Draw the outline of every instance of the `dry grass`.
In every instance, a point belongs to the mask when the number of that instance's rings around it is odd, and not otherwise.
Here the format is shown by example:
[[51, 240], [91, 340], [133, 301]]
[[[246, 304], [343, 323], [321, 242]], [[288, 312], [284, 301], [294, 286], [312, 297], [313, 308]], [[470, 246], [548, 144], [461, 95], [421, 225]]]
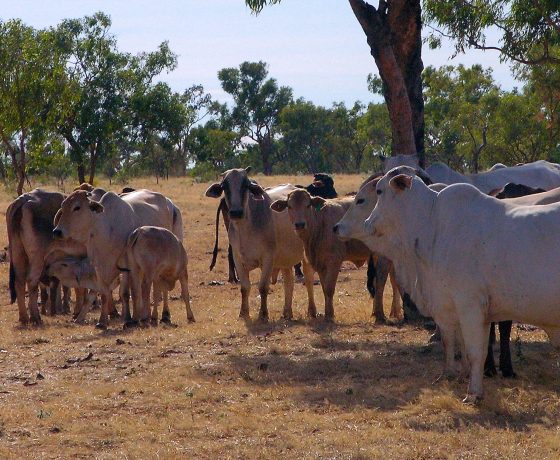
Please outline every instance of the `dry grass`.
[[[303, 459], [326, 458], [357, 459], [382, 458], [557, 458], [560, 454], [560, 364], [542, 332], [513, 331], [514, 366], [519, 376], [517, 380], [485, 379], [486, 397], [480, 408], [466, 407], [460, 403], [467, 384], [455, 382], [432, 384], [442, 369], [443, 356], [439, 346], [426, 347], [428, 332], [409, 326], [374, 326], [370, 320], [371, 304], [364, 287], [365, 271], [345, 267], [336, 290], [335, 310], [337, 318], [335, 326], [305, 319], [306, 300], [303, 285], [296, 285], [294, 312], [298, 320], [288, 323], [279, 319], [282, 308], [281, 284], [276, 286], [270, 298], [271, 318], [269, 325], [246, 324], [237, 320], [240, 298], [236, 286], [208, 286], [210, 280], [226, 280], [226, 251], [221, 252], [216, 272], [208, 272], [216, 202], [202, 196], [207, 184], [192, 184], [189, 179], [174, 179], [157, 186], [151, 179], [132, 183], [168, 194], [184, 211], [193, 310], [198, 322], [188, 326], [181, 301], [172, 301], [172, 315], [178, 326], [123, 332], [116, 321], [106, 333], [93, 329], [96, 312], [90, 314], [89, 325], [76, 326], [66, 317], [45, 318], [43, 328], [19, 328], [16, 307], [8, 304], [8, 265], [0, 265], [0, 458], [292, 458]], [[359, 176], [336, 176], [337, 188], [344, 193], [356, 188], [361, 181]], [[265, 185], [305, 179], [289, 177], [258, 178]], [[251, 314], [257, 316], [257, 290], [252, 289]], [[5, 209], [12, 196], [0, 193], [0, 209]], [[324, 305], [319, 287], [315, 287], [319, 306]], [[0, 227], [0, 243], [6, 240], [5, 226]], [[74, 362], [91, 354], [91, 359]]]

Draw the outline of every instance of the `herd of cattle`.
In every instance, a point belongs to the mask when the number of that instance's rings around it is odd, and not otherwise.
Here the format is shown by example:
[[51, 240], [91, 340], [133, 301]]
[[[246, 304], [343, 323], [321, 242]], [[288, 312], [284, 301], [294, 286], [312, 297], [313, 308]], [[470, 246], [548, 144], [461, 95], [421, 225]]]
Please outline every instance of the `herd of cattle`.
[[[464, 176], [439, 163], [422, 170], [414, 156], [397, 156], [386, 160], [385, 172], [369, 176], [354, 195], [338, 198], [331, 176], [319, 173], [308, 187], [286, 184], [264, 189], [248, 176], [249, 168], [228, 170], [206, 190], [207, 197], [220, 198], [216, 216], [216, 240], [211, 269], [217, 260], [219, 215], [223, 216], [229, 238], [229, 280], [241, 282], [240, 318], [249, 319], [250, 271], [259, 268], [260, 320], [268, 320], [268, 287], [282, 273], [284, 292], [283, 318], [291, 319], [294, 283], [300, 267], [308, 295], [308, 317], [318, 315], [313, 293], [313, 274], [318, 273], [324, 296], [326, 320], [334, 320], [333, 298], [341, 264], [347, 260], [358, 266], [368, 263], [368, 289], [374, 298], [373, 317], [384, 323], [383, 290], [388, 277], [394, 290], [390, 316], [402, 320], [401, 297], [411, 299], [423, 316], [432, 317], [437, 325], [445, 353], [445, 375], [470, 377], [466, 402], [474, 402], [482, 397], [482, 375], [496, 373], [493, 358], [494, 321], [500, 323], [500, 368], [504, 376], [514, 376], [509, 353], [509, 336], [513, 320], [543, 327], [554, 346], [560, 346], [560, 243], [557, 233], [560, 221], [560, 165], [542, 161], [511, 167], [497, 165], [483, 173]], [[167, 295], [179, 280], [188, 321], [194, 321], [189, 299], [187, 254], [183, 246], [183, 223], [180, 209], [168, 198], [157, 192], [127, 188], [118, 194], [84, 184], [69, 195], [36, 189], [13, 200], [6, 213], [10, 261], [10, 289], [12, 302], [18, 301], [20, 323], [40, 323], [39, 291], [42, 313], [70, 312], [69, 288], [75, 289], [74, 319], [83, 322], [92, 304], [101, 298], [101, 312], [97, 327], [106, 328], [110, 317], [119, 316], [113, 301], [113, 292], [118, 286], [125, 327], [158, 320], [158, 307], [163, 297], [162, 323], [171, 321]], [[460, 362], [456, 360], [456, 346], [461, 346]]]

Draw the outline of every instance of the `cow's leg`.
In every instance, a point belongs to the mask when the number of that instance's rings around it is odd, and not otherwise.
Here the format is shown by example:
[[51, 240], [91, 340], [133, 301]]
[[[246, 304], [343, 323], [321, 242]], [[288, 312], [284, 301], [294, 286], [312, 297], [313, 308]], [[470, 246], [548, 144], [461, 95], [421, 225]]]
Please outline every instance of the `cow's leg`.
[[119, 288], [119, 294], [121, 298], [122, 304], [122, 312], [123, 322], [126, 324], [132, 324], [134, 317], [134, 321], [138, 321], [136, 300], [133, 295], [133, 319], [131, 316], [130, 303], [131, 291], [134, 287], [134, 277], [131, 281], [131, 274], [124, 272], [119, 276], [121, 276]]
[[489, 338], [487, 354], [484, 367], [484, 373], [487, 377], [491, 377], [496, 376], [497, 372], [495, 364], [493, 351], [493, 347], [496, 341], [495, 328], [495, 324], [493, 321], [490, 325]]
[[[18, 250], [20, 245], [14, 245], [10, 267], [10, 276], [13, 277], [13, 281], [18, 305], [19, 321], [22, 324], [29, 324], [29, 315], [27, 310], [25, 293], [26, 295], [26, 287], [25, 266], [21, 267], [16, 271], [14, 260], [26, 260], [26, 256], [22, 250]], [[26, 265], [27, 261], [25, 264], [19, 264], [22, 265]]]
[[314, 299], [314, 274], [315, 272], [311, 264], [304, 259], [302, 262], [303, 263], [304, 281], [308, 296], [308, 317], [315, 318], [317, 315], [316, 305]]
[[396, 276], [393, 264], [389, 262], [390, 264], [389, 277], [392, 288], [392, 301], [391, 308], [390, 317], [395, 319], [402, 320], [403, 318], [403, 310], [401, 301], [400, 288], [397, 283]]
[[48, 294], [49, 292], [47, 306], [48, 315], [52, 316], [56, 315], [58, 309], [56, 308], [61, 301], [59, 294], [59, 281], [56, 279], [54, 279], [49, 282], [48, 289]]
[[[80, 310], [79, 310], [77, 316], [75, 313], [75, 319], [74, 321], [79, 324], [83, 324], [89, 311], [91, 306], [91, 302], [89, 302], [89, 298], [84, 298], [82, 301]], [[83, 289], [84, 297], [88, 297], [90, 296], [86, 296], [86, 289]]]
[[286, 269], [282, 269], [284, 288], [284, 303], [283, 318], [290, 320], [293, 318], [292, 306], [294, 286], [294, 275], [292, 267]]
[[457, 305], [457, 311], [459, 315], [460, 325], [468, 361], [470, 366], [470, 377], [467, 395], [464, 400], [465, 403], [477, 403], [483, 396], [483, 377], [485, 357], [485, 352], [487, 351], [489, 335], [489, 323], [485, 321], [482, 311], [482, 307], [481, 303], [474, 300]]
[[499, 321], [500, 343], [500, 356], [499, 365], [502, 376], [508, 378], [513, 378], [517, 376], [513, 370], [511, 357], [510, 342], [510, 338], [512, 326], [512, 321]]
[[[101, 329], [106, 329], [109, 321], [109, 317], [111, 294], [111, 290], [108, 288], [104, 288], [101, 292], [102, 305], [99, 320], [97, 324], [96, 323], [96, 328]], [[89, 310], [89, 304], [88, 307]]]
[[231, 244], [228, 244], [228, 266], [229, 270], [228, 277], [228, 282], [233, 284], [237, 284], [239, 282], [239, 278], [237, 276], [236, 272], [236, 268], [234, 260], [232, 248]]
[[[260, 306], [259, 319], [262, 321], [268, 321], [268, 312], [267, 301], [269, 290], [271, 276], [273, 269], [273, 260], [272, 256], [271, 256], [264, 259], [261, 268], [261, 274], [258, 286], [260, 297]], [[293, 285], [293, 279], [292, 282]]]
[[186, 308], [187, 318], [189, 322], [195, 322], [195, 318], [190, 305], [190, 297], [188, 283], [188, 273], [186, 269], [183, 274], [179, 279], [181, 287], [181, 296]]
[[249, 298], [251, 287], [249, 273], [244, 267], [240, 267], [237, 271], [239, 278], [240, 283], [241, 301], [241, 306], [239, 316], [239, 318], [247, 320], [250, 319], [249, 306]]
[[62, 314], [66, 314], [70, 313], [70, 288], [66, 286], [62, 286]]
[[86, 289], [84, 288], [75, 288], [75, 292], [76, 300], [74, 307], [73, 314], [75, 320], [78, 316], [84, 304], [86, 295]]
[[121, 316], [116, 308], [112, 293], [111, 291], [111, 295], [109, 297], [109, 315], [111, 319], [119, 318]]
[[40, 298], [41, 310], [41, 314], [46, 315], [47, 313], [47, 306], [49, 297], [47, 287], [41, 284], [40, 289]]
[[457, 377], [458, 371], [455, 359], [455, 355], [457, 339], [457, 331], [456, 326], [450, 321], [441, 320], [437, 322], [440, 331], [442, 344], [444, 351], [445, 360], [444, 369], [442, 377], [453, 379]]
[[171, 315], [169, 307], [169, 291], [166, 289], [162, 289], [163, 303], [163, 308], [161, 318], [161, 322], [163, 322], [167, 324], [171, 324]]
[[294, 266], [294, 270], [295, 280], [296, 282], [300, 282], [304, 279], [304, 275], [302, 271], [302, 264], [301, 262], [295, 265]]
[[43, 267], [43, 263], [36, 263], [31, 265], [31, 269], [29, 274], [27, 283], [28, 287], [28, 302], [30, 314], [31, 322], [35, 324], [41, 324], [41, 319], [38, 306], [39, 282], [42, 273]]
[[141, 297], [142, 301], [140, 311], [140, 316], [139, 320], [145, 324], [150, 318], [150, 294], [153, 283], [153, 280], [151, 276], [145, 274], [141, 283]]
[[385, 257], [377, 257], [376, 265], [375, 288], [375, 294], [373, 304], [372, 314], [375, 318], [375, 323], [382, 324], [386, 322], [386, 317], [385, 317], [383, 300], [385, 287], [388, 276], [389, 275], [390, 263]]
[[333, 302], [336, 285], [341, 263], [332, 262], [325, 272], [324, 270], [318, 271], [325, 300], [325, 321], [334, 321], [334, 307]]
[[158, 311], [159, 305], [162, 299], [162, 286], [160, 282], [154, 281], [153, 286], [153, 292], [152, 296], [153, 300], [153, 305], [152, 307], [150, 320], [153, 325], [157, 325], [158, 319]]

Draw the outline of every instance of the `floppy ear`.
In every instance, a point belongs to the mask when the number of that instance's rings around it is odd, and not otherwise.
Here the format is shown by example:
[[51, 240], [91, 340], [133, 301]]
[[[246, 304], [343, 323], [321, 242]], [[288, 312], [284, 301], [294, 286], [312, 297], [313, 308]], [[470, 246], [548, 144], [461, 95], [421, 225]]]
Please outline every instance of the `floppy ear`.
[[256, 199], [262, 199], [265, 197], [263, 196], [265, 192], [263, 188], [255, 182], [254, 181], [250, 181], [248, 188], [248, 189]]
[[53, 222], [54, 226], [56, 227], [58, 224], [59, 223], [62, 211], [60, 208], [55, 215]]
[[277, 212], [281, 212], [285, 210], [286, 209], [288, 204], [287, 200], [275, 200], [270, 206], [271, 209]]
[[245, 170], [248, 174], [252, 169], [252, 168], [253, 167], [249, 166], [245, 168]]
[[326, 200], [321, 197], [312, 197], [311, 199], [311, 203], [312, 207], [319, 211], [323, 208], [326, 203]]
[[219, 183], [214, 183], [206, 190], [205, 194], [207, 197], [218, 198], [222, 195], [223, 189], [222, 185]]
[[90, 201], [89, 206], [90, 209], [94, 212], [99, 213], [103, 212], [104, 208], [102, 205], [96, 202]]
[[389, 184], [394, 190], [399, 191], [403, 191], [408, 188], [411, 189], [413, 177], [405, 174], [399, 174], [390, 180]]

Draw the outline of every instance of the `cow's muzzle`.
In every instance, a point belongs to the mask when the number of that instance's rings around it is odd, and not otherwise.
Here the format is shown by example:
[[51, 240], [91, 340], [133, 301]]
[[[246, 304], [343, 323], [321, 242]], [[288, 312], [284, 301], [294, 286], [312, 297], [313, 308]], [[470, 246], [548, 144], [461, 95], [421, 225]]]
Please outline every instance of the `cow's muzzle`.
[[243, 211], [242, 209], [240, 210], [230, 210], [229, 213], [230, 218], [235, 219], [241, 219], [243, 216]]
[[52, 231], [52, 235], [54, 239], [63, 239], [63, 233], [61, 229], [57, 228], [56, 228]]

